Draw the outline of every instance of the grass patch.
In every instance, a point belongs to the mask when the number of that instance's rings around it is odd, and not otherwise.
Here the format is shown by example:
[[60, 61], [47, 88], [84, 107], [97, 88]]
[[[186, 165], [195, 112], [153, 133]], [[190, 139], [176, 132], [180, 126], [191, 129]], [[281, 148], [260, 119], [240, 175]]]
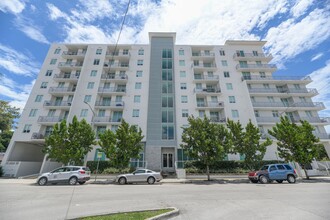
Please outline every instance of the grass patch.
[[143, 220], [147, 218], [153, 217], [158, 215], [172, 211], [174, 209], [161, 209], [159, 210], [153, 210], [147, 211], [133, 212], [121, 213], [105, 215], [98, 216], [94, 216], [82, 218], [78, 219], [80, 220]]

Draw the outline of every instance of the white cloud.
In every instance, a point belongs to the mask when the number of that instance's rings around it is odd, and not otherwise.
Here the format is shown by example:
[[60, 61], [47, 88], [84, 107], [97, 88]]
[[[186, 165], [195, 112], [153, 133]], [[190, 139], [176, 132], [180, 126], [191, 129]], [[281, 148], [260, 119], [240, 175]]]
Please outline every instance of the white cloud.
[[39, 70], [39, 64], [38, 64], [29, 56], [19, 52], [9, 47], [0, 44], [0, 67], [2, 67], [7, 70], [18, 75], [31, 76], [33, 76], [37, 74]]
[[101, 19], [105, 17], [108, 17], [113, 16], [113, 9], [111, 4], [106, 0], [97, 0], [99, 1], [91, 0], [81, 0], [79, 1], [81, 5], [82, 6], [78, 5], [82, 8], [72, 10], [71, 12], [74, 17], [79, 20], [84, 21], [90, 22], [95, 20], [97, 19]]
[[24, 1], [16, 0], [1, 0], [0, 3], [0, 11], [4, 12], [5, 13], [9, 12], [10, 13], [14, 14], [18, 14], [22, 12], [24, 10], [25, 6], [25, 5]]
[[299, 22], [296, 23], [294, 19], [290, 19], [281, 23], [278, 27], [270, 28], [268, 32], [266, 37], [268, 49], [274, 56], [273, 62], [277, 63], [281, 67], [284, 63], [301, 53], [316, 47], [324, 41], [329, 38], [330, 34], [330, 11], [326, 8], [324, 9], [316, 9], [313, 11]]
[[319, 53], [315, 55], [311, 58], [311, 62], [316, 60], [320, 58], [324, 55], [323, 53]]
[[66, 17], [66, 14], [62, 12], [61, 11], [61, 10], [57, 8], [57, 7], [52, 4], [48, 3], [46, 3], [46, 5], [48, 8], [50, 13], [49, 14], [50, 19], [54, 21], [54, 20], [58, 20], [57, 19], [62, 17]]
[[49, 44], [49, 42], [38, 27], [32, 23], [33, 22], [22, 17], [17, 17], [15, 20], [15, 24], [19, 30], [26, 34], [28, 37], [38, 42], [42, 43]]
[[291, 9], [290, 11], [294, 18], [295, 17], [299, 17], [304, 14], [305, 14], [308, 9], [313, 3], [315, 1], [311, 0], [297, 0], [295, 4]]

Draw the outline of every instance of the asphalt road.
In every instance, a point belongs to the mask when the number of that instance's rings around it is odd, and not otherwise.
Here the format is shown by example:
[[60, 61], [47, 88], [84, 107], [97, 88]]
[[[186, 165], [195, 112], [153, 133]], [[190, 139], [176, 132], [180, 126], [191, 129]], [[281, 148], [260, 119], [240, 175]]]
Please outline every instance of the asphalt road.
[[289, 184], [285, 183], [281, 184], [275, 183], [263, 185], [262, 184], [240, 183], [218, 184], [220, 183], [206, 184], [202, 182], [185, 184], [175, 183], [148, 185], [106, 185], [90, 184], [73, 186], [63, 185], [52, 185], [42, 187], [32, 184], [33, 180], [0, 179], [0, 220], [37, 219], [68, 219], [88, 215], [95, 215], [109, 213], [170, 207], [177, 207], [180, 211], [180, 215], [172, 219], [195, 219], [199, 220], [222, 219], [297, 219], [301, 220], [330, 219], [330, 182], [322, 182]]

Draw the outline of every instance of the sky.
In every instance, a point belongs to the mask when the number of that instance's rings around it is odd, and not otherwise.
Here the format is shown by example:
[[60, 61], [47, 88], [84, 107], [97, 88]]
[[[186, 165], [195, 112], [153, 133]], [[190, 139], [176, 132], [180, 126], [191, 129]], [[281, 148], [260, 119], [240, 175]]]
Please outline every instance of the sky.
[[[131, 0], [119, 42], [123, 44], [148, 44], [148, 32], [176, 32], [176, 44], [186, 44], [199, 45], [204, 44], [223, 45], [226, 40], [263, 40], [267, 42], [264, 48], [265, 52], [273, 55], [272, 63], [277, 65], [278, 71], [273, 74], [287, 76], [311, 76], [314, 81], [307, 86], [318, 89], [319, 95], [312, 99], [316, 102], [324, 102], [327, 109], [318, 113], [323, 117], [330, 117], [330, 0], [191, 0]], [[23, 109], [51, 43], [104, 43], [115, 44], [118, 37], [121, 25], [129, 0], [0, 0], [0, 99], [9, 101], [11, 105]], [[326, 128], [330, 132], [330, 125]]]

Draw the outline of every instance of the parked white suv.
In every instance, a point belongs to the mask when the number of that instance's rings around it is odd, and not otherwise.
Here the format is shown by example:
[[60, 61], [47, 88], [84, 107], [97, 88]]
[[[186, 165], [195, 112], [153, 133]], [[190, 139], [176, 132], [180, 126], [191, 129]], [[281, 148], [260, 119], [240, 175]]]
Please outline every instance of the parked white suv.
[[90, 179], [90, 171], [88, 167], [80, 166], [65, 166], [56, 169], [50, 172], [44, 173], [39, 176], [37, 180], [37, 184], [41, 186], [45, 185], [48, 183], [56, 184], [59, 183], [67, 183], [71, 185], [74, 185], [78, 183], [81, 185], [83, 184]]

